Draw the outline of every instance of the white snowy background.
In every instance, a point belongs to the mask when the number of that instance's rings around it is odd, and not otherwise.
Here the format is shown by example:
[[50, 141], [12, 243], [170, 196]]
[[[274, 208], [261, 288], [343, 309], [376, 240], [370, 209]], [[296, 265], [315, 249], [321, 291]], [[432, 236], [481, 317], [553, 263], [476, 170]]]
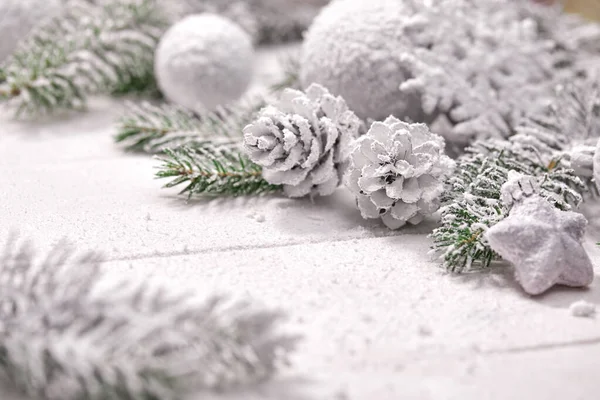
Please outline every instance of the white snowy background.
[[[113, 144], [113, 123], [123, 109], [121, 102], [95, 98], [88, 112], [33, 122], [16, 122], [4, 111], [0, 119], [0, 239], [4, 239], [15, 228], [44, 248], [66, 236], [81, 249], [101, 249], [109, 260], [107, 266], [113, 273], [135, 277], [157, 276], [208, 293], [219, 291], [246, 294], [291, 312], [290, 329], [305, 335], [291, 368], [279, 381], [256, 390], [256, 398], [291, 400], [501, 399], [597, 399], [600, 395], [600, 319], [575, 317], [569, 312], [569, 305], [580, 299], [600, 305], [600, 279], [587, 290], [556, 289], [541, 297], [529, 298], [515, 283], [508, 268], [461, 276], [448, 275], [427, 255], [431, 242], [426, 236], [435, 224], [431, 222], [392, 233], [375, 221], [362, 221], [350, 194], [342, 187], [330, 199], [300, 200], [272, 197], [187, 201], [174, 190], [162, 190], [163, 181], [153, 180], [155, 161], [146, 156], [125, 154]], [[260, 51], [253, 94], [279, 78], [277, 55], [288, 50], [279, 48]], [[586, 246], [600, 274], [600, 248], [593, 245], [600, 237], [600, 208], [586, 207], [591, 220]], [[0, 398], [13, 400], [6, 391]]]

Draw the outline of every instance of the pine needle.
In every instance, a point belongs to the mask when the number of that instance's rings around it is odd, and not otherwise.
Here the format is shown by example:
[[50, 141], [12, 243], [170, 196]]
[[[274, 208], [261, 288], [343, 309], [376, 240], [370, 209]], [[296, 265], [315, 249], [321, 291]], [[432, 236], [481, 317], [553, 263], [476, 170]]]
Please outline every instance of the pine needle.
[[280, 191], [282, 186], [268, 184], [262, 177], [262, 169], [248, 159], [238, 143], [216, 146], [210, 142], [206, 142], [193, 147], [186, 146], [175, 149], [166, 149], [164, 155], [156, 158], [162, 162], [155, 177], [162, 179], [167, 178], [175, 178], [164, 187], [169, 188], [186, 184], [179, 194], [187, 194], [189, 198], [194, 195], [213, 196], [233, 196], [256, 195]]
[[579, 205], [583, 199], [581, 193], [585, 191], [585, 186], [572, 170], [560, 166], [557, 161], [548, 166], [538, 163], [527, 153], [522, 152], [507, 141], [493, 140], [476, 143], [460, 160], [456, 172], [446, 182], [447, 190], [442, 200], [441, 217], [442, 226], [434, 230], [431, 236], [434, 241], [433, 252], [441, 256], [445, 268], [452, 272], [462, 272], [486, 268], [498, 257], [489, 246], [483, 235], [487, 229], [508, 216], [509, 211], [501, 201], [501, 189], [503, 184], [507, 182], [509, 171], [513, 170], [523, 174], [536, 177], [541, 186], [541, 195], [558, 208], [564, 210], [570, 210], [572, 205]]
[[20, 45], [15, 53], [0, 69], [0, 97], [16, 109], [17, 116], [48, 113], [61, 109], [83, 109], [89, 95], [140, 90], [143, 86], [152, 84], [153, 55], [155, 47], [166, 26], [155, 0], [136, 0], [127, 2], [113, 1], [100, 6], [91, 2], [71, 1], [63, 14], [43, 24], [37, 29]]
[[117, 124], [117, 134], [114, 141], [124, 146], [126, 150], [154, 154], [161, 153], [167, 148], [177, 148], [183, 146], [198, 146], [210, 140], [217, 144], [226, 144], [235, 140], [241, 141], [243, 128], [250, 122], [258, 109], [263, 105], [262, 101], [246, 105], [226, 108], [221, 108], [216, 111], [197, 114], [177, 106], [165, 104], [156, 106], [149, 103], [135, 104], [128, 104], [126, 112]]

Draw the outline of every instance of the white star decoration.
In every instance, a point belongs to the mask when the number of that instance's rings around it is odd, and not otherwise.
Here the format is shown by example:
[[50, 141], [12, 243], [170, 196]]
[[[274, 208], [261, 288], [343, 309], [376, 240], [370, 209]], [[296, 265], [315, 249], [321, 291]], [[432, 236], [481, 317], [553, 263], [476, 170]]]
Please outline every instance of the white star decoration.
[[537, 195], [522, 199], [514, 205], [508, 217], [486, 231], [486, 237], [492, 249], [515, 266], [516, 278], [528, 294], [535, 295], [541, 294], [557, 284], [578, 287], [588, 286], [594, 279], [593, 265], [581, 242], [588, 221], [580, 214], [562, 211], [552, 206], [548, 201]]

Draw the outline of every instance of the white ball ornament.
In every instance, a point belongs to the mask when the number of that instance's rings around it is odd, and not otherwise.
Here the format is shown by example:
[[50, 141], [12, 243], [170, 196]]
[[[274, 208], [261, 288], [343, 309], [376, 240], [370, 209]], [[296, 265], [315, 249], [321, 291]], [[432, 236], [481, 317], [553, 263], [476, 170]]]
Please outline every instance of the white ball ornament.
[[58, 15], [63, 7], [62, 0], [0, 0], [0, 62], [4, 61], [7, 57], [11, 55], [21, 40], [29, 34], [32, 29], [45, 19]]
[[383, 120], [391, 114], [404, 119], [422, 120], [421, 101], [416, 95], [401, 92], [399, 86], [409, 77], [401, 59], [402, 49], [406, 47], [407, 40], [402, 36], [400, 27], [410, 13], [402, 0], [337, 0], [324, 8], [307, 32], [302, 50], [301, 83], [306, 86], [314, 82], [327, 87], [333, 94], [342, 96], [353, 111], [363, 119]]
[[172, 26], [163, 36], [157, 48], [155, 59], [155, 72], [159, 88], [168, 100], [194, 111], [211, 110], [236, 100], [245, 92], [253, 77], [254, 52], [251, 37], [236, 24], [221, 16], [207, 13], [189, 16]]

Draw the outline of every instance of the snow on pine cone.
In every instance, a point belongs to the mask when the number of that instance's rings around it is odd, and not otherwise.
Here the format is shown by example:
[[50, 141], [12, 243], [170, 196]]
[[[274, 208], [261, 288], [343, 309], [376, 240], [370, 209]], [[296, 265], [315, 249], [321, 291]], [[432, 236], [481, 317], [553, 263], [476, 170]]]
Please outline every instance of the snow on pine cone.
[[278, 107], [270, 106], [262, 109], [257, 119], [244, 129], [244, 144], [251, 160], [262, 167], [264, 179], [272, 184], [283, 185], [284, 191], [289, 197], [302, 197], [308, 195], [326, 196], [332, 194], [341, 182], [347, 165], [348, 155], [351, 143], [358, 136], [362, 122], [347, 106], [343, 98], [333, 96], [321, 85], [313, 84], [304, 92], [287, 88], [282, 94]]
[[437, 211], [440, 203], [439, 199], [444, 189], [443, 179], [451, 173], [455, 165], [454, 161], [444, 154], [445, 143], [442, 137], [430, 132], [425, 124], [409, 124], [401, 121], [394, 117], [389, 117], [383, 122], [375, 122], [366, 134], [357, 140], [350, 156], [351, 162], [346, 178], [346, 184], [357, 197], [357, 203], [362, 215], [366, 219], [373, 218], [381, 218], [385, 225], [391, 229], [398, 229], [407, 223], [416, 224], [420, 223], [424, 217]]

